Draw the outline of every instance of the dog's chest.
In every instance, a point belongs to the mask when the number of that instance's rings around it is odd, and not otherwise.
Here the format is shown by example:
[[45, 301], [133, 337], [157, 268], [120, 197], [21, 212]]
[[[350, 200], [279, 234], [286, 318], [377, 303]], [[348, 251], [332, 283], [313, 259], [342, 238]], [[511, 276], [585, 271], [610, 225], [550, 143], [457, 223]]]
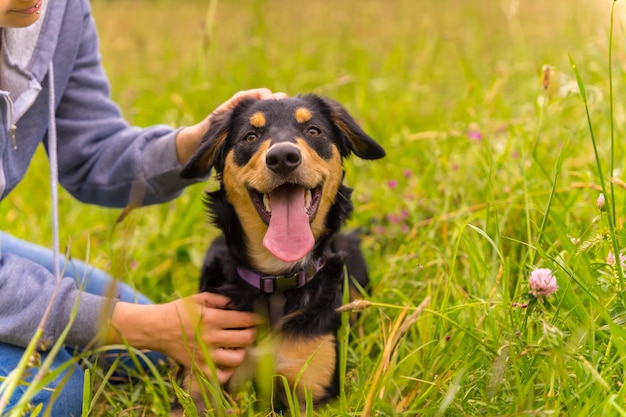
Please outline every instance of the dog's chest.
[[[283, 402], [285, 400], [283, 383], [287, 382], [290, 387], [295, 387], [299, 398], [304, 398], [306, 392], [312, 394], [313, 402], [323, 402], [328, 398], [333, 382], [337, 359], [336, 336], [334, 330], [318, 335], [306, 335], [299, 332], [295, 333], [275, 328], [266, 333], [258, 335], [256, 344], [248, 349], [245, 363], [236, 371], [231, 380], [231, 386], [236, 387], [248, 381], [255, 380], [255, 386], [262, 391], [267, 387], [275, 387], [271, 389]], [[285, 380], [277, 379], [277, 374]]]

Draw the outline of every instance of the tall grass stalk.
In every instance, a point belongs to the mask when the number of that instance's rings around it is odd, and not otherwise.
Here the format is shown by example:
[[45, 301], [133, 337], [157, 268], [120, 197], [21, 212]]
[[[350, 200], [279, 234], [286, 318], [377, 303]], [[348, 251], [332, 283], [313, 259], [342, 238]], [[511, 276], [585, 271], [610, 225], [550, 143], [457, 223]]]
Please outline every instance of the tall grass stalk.
[[[615, 123], [613, 87], [613, 41], [614, 31], [615, 9], [617, 0], [613, 0], [611, 7], [609, 30], [608, 62], [609, 94], [609, 106], [610, 138], [610, 165], [609, 178], [612, 179], [615, 174]], [[609, 208], [612, 209], [612, 220], [617, 218], [616, 210], [614, 181], [610, 181], [610, 186], [611, 192], [610, 194], [611, 204]]]
[[[626, 299], [624, 273], [623, 268], [619, 265], [620, 245], [617, 233], [615, 201], [613, 183], [611, 180], [611, 193], [609, 194], [605, 178], [605, 173], [602, 167], [601, 158], [598, 148], [590, 113], [587, 95], [586, 88], [579, 70], [574, 61], [573, 57], [569, 54], [570, 61], [580, 92], [584, 104], [586, 117], [594, 153], [598, 178], [600, 182], [602, 192], [605, 197], [606, 204], [607, 222], [610, 234], [610, 238], [613, 250], [617, 260], [617, 266], [616, 270], [618, 275], [620, 286], [619, 296], [622, 305], [626, 305]], [[613, 131], [614, 130], [613, 113], [611, 112], [610, 120], [611, 132], [611, 154], [610, 158], [611, 162], [610, 166], [613, 167], [614, 138]], [[614, 1], [611, 16], [611, 23], [613, 20]], [[612, 177], [612, 172], [610, 172], [608, 177]], [[612, 94], [611, 96], [611, 108], [612, 106]], [[610, 45], [613, 45], [611, 40]]]

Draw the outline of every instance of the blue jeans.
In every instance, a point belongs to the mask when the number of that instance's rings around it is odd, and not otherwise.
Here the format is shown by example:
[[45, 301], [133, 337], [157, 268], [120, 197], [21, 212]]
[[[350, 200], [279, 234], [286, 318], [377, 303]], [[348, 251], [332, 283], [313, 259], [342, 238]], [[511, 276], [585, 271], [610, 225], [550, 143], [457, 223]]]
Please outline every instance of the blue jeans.
[[[70, 372], [71, 374], [65, 382], [61, 392], [53, 402], [52, 416], [81, 416], [84, 372], [77, 364], [66, 371], [50, 384], [50, 390], [41, 390], [34, 399], [34, 404], [44, 403], [44, 409], [48, 406], [54, 389]], [[66, 267], [65, 260], [60, 259], [60, 270], [64, 272], [64, 276], [74, 278], [78, 285], [89, 293], [100, 295], [110, 294], [110, 289], [114, 281], [108, 274], [85, 263], [72, 259]], [[14, 237], [0, 231], [0, 254], [9, 253], [26, 258], [43, 266], [52, 272], [53, 268], [53, 254], [51, 250]], [[6, 344], [0, 342], [0, 376], [6, 376], [12, 370], [16, 368], [24, 352], [24, 348]], [[152, 303], [149, 299], [124, 283], [116, 282], [116, 293], [121, 301], [145, 304]], [[54, 360], [53, 368], [57, 367], [71, 359], [71, 350], [62, 349]], [[26, 391], [26, 386], [20, 385], [9, 402], [9, 409], [16, 404], [21, 396]], [[165, 356], [152, 351], [148, 356], [155, 364]], [[32, 369], [30, 373], [31, 378], [38, 370]], [[126, 358], [126, 364], [132, 367], [130, 359]], [[42, 351], [42, 362], [47, 354]]]
[[[51, 416], [55, 417], [70, 416], [81, 416], [83, 393], [84, 371], [78, 365], [74, 365], [68, 370], [61, 374], [58, 378], [48, 385], [48, 389], [39, 391], [30, 401], [33, 405], [43, 403], [43, 411], [49, 405], [53, 391], [69, 373], [70, 374], [66, 381], [63, 383], [61, 392], [52, 404]], [[16, 368], [24, 353], [24, 349], [16, 346], [0, 343], [0, 376], [6, 376], [11, 371]], [[27, 389], [26, 385], [20, 384], [14, 392], [8, 403], [8, 408], [4, 411], [10, 411], [13, 406], [15, 406]], [[71, 359], [71, 355], [68, 350], [61, 349], [54, 359], [51, 368], [56, 368]], [[30, 382], [37, 372], [37, 369], [30, 369], [24, 379], [25, 381]], [[46, 358], [48, 353], [42, 352], [41, 357], [42, 363]]]

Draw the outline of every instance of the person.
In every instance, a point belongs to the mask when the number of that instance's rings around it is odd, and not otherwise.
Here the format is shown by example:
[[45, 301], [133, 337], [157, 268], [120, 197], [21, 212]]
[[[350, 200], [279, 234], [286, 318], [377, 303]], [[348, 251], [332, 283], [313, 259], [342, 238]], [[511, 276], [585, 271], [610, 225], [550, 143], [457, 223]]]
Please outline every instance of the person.
[[[0, 200], [7, 196], [22, 178], [38, 145], [43, 142], [50, 160], [56, 163], [59, 183], [79, 201], [109, 207], [125, 207], [131, 200], [134, 187], [140, 184], [143, 205], [162, 203], [177, 197], [187, 185], [205, 179], [181, 180], [178, 173], [198, 145], [214, 114], [232, 108], [243, 98], [278, 99], [287, 95], [262, 88], [242, 91], [235, 94], [198, 124], [176, 129], [163, 125], [141, 128], [128, 125], [110, 95], [110, 86], [100, 62], [97, 33], [88, 0], [0, 0]], [[209, 376], [214, 368], [220, 383], [226, 382], [244, 359], [246, 346], [253, 341], [258, 320], [252, 313], [226, 310], [229, 299], [216, 294], [203, 293], [160, 304], [154, 304], [125, 284], [116, 282], [107, 274], [81, 262], [63, 260], [59, 253], [0, 232], [0, 383], [17, 365], [39, 325], [43, 324], [43, 335], [40, 341], [42, 360], [48, 356], [46, 349], [55, 344], [69, 325], [64, 346], [90, 346], [102, 333], [101, 319], [107, 323], [104, 339], [109, 345], [125, 342], [136, 348], [160, 352], [183, 365], [194, 364]], [[74, 365], [66, 370], [31, 400], [50, 408], [53, 416], [81, 415], [84, 372]], [[27, 387], [21, 384], [9, 398], [0, 403], [0, 415], [14, 407]], [[52, 367], [58, 367], [72, 359], [70, 349], [62, 349], [54, 359]], [[194, 350], [194, 342], [209, 346], [210, 360], [188, 353]], [[113, 285], [115, 294], [107, 295]]]

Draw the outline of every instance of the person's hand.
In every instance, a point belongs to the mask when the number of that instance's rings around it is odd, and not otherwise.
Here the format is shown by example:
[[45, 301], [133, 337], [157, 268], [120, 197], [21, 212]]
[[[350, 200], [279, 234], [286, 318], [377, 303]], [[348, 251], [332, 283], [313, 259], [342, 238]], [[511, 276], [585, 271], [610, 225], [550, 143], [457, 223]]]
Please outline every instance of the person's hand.
[[242, 100], [250, 98], [259, 100], [270, 99], [280, 99], [288, 97], [285, 93], [279, 92], [275, 93], [266, 88], [259, 88], [257, 89], [245, 90], [236, 93], [228, 100], [219, 106], [208, 116], [201, 122], [191, 126], [186, 127], [180, 130], [176, 138], [176, 150], [179, 163], [183, 165], [187, 162], [199, 145], [202, 138], [208, 129], [210, 124], [211, 118], [215, 115], [223, 112], [232, 110]]
[[[121, 343], [124, 339], [135, 348], [159, 351], [186, 367], [193, 365], [208, 377], [212, 376], [210, 359], [214, 364], [219, 382], [224, 383], [231, 377], [236, 368], [242, 364], [246, 353], [245, 348], [253, 342], [256, 334], [254, 326], [259, 323], [258, 317], [251, 313], [224, 309], [230, 300], [226, 297], [210, 293], [200, 293], [165, 304], [145, 305], [117, 302], [114, 307], [107, 339], [107, 343]], [[204, 356], [201, 346], [205, 347], [211, 357], [208, 362]]]

